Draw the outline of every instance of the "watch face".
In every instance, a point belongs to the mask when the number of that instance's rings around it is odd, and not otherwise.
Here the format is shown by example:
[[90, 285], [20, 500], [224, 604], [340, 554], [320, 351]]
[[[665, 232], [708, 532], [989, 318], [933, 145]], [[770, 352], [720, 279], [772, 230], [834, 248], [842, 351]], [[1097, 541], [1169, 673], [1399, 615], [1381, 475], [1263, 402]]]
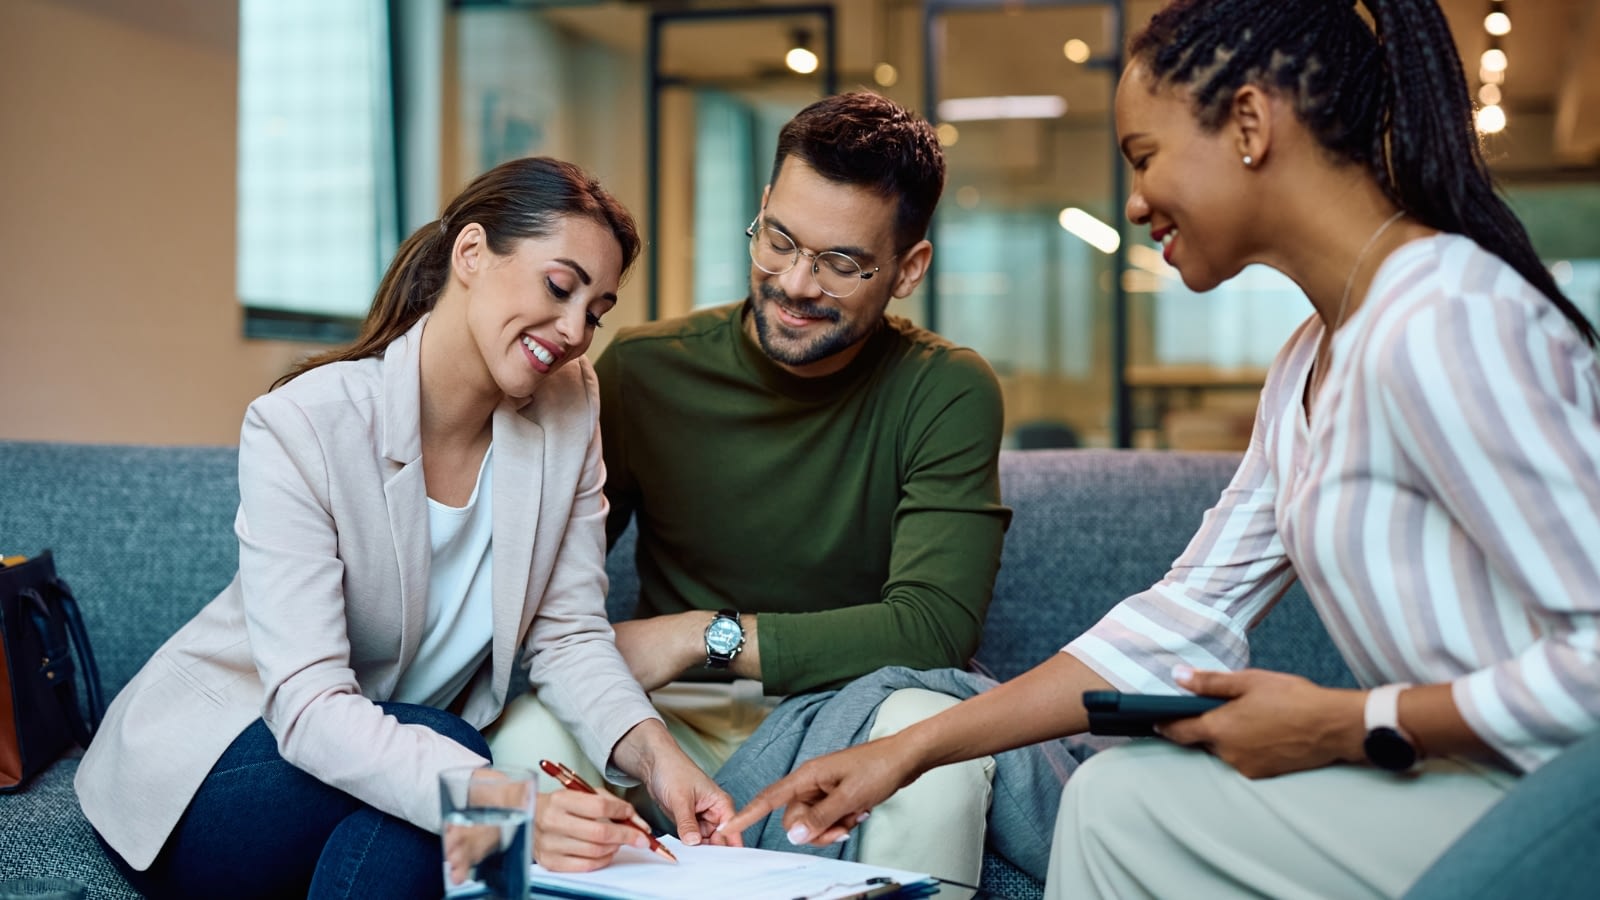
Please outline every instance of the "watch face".
[[1364, 751], [1370, 762], [1376, 767], [1394, 772], [1404, 772], [1409, 770], [1417, 763], [1417, 753], [1412, 744], [1396, 730], [1388, 727], [1378, 727], [1369, 732], [1364, 742]]
[[712, 652], [723, 655], [731, 654], [739, 647], [743, 639], [743, 631], [738, 623], [730, 619], [720, 617], [713, 620], [706, 632], [705, 638], [708, 649]]

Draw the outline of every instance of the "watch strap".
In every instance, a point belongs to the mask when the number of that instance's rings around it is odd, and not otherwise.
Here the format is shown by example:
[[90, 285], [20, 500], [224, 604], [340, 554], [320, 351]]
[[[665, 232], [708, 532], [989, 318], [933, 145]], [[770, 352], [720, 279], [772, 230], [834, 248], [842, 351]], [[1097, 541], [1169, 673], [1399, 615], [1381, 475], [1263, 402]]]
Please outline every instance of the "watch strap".
[[1366, 727], [1363, 749], [1369, 763], [1379, 768], [1398, 774], [1409, 774], [1416, 770], [1421, 759], [1421, 750], [1416, 741], [1399, 725], [1398, 704], [1399, 694], [1412, 685], [1405, 683], [1396, 683], [1380, 686], [1369, 691], [1364, 706], [1364, 723]]
[[1398, 701], [1400, 693], [1413, 685], [1407, 683], [1392, 683], [1373, 688], [1369, 691], [1364, 705], [1364, 720], [1365, 730], [1369, 733], [1379, 727], [1387, 727], [1403, 734], [1398, 722]]

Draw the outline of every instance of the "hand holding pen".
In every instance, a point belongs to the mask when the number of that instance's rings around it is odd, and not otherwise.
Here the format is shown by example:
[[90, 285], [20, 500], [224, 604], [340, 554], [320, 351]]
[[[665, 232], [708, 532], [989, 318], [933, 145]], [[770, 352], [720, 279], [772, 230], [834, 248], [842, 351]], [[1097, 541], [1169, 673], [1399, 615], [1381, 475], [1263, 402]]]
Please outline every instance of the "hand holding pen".
[[[597, 791], [566, 765], [548, 760], [540, 760], [539, 765], [541, 769], [562, 784], [565, 789], [597, 796]], [[676, 864], [677, 859], [669, 850], [656, 839], [648, 825], [637, 813], [630, 808], [630, 817], [614, 820], [636, 829], [644, 834], [649, 841], [649, 850]]]

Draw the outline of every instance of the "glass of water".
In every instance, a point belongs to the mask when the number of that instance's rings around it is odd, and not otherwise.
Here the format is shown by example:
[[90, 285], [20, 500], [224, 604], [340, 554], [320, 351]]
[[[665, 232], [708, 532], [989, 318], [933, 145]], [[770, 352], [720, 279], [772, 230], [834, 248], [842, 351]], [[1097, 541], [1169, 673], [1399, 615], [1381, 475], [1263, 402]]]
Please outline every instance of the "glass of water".
[[524, 900], [528, 895], [532, 819], [537, 792], [536, 773], [526, 769], [490, 766], [449, 769], [440, 774], [444, 882], [446, 898], [489, 898], [493, 900]]

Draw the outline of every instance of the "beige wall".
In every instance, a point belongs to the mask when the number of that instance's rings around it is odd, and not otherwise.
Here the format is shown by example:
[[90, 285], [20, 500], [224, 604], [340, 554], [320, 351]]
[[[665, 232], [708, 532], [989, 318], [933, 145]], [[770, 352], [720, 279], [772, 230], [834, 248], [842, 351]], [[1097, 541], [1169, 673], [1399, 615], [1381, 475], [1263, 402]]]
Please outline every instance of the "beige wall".
[[244, 408], [306, 348], [287, 344], [244, 340], [234, 286], [237, 4], [226, 0], [3, 0], [0, 4], [0, 438], [139, 443], [235, 443]]

